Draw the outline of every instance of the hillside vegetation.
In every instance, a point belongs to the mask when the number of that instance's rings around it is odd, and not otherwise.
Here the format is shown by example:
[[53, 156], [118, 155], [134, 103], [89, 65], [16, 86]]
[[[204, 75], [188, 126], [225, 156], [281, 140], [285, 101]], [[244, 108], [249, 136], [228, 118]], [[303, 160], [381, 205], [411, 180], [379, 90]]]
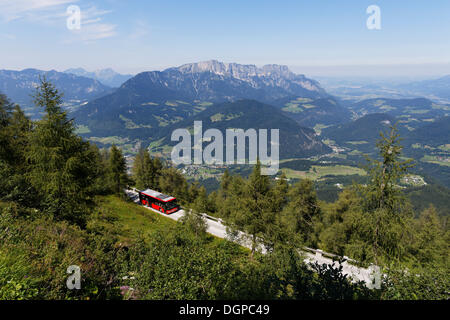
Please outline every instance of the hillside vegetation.
[[[366, 185], [355, 185], [342, 191], [336, 202], [327, 205], [319, 202], [311, 180], [303, 179], [290, 186], [283, 175], [277, 182], [261, 174], [261, 164], [257, 162], [248, 178], [224, 173], [219, 190], [208, 195], [204, 188], [190, 182], [175, 168], [150, 155], [144, 148], [138, 151], [130, 177], [122, 150], [113, 145], [109, 150], [100, 150], [75, 134], [75, 127], [61, 107], [61, 96], [51, 83], [43, 79], [35, 96], [36, 106], [44, 109], [45, 114], [42, 120], [30, 121], [18, 106], [12, 106], [4, 96], [0, 96], [0, 291], [0, 299], [427, 299], [448, 299], [449, 285], [449, 230], [446, 218], [438, 216], [432, 206], [418, 213], [413, 211], [398, 183], [408, 171], [411, 162], [403, 160], [395, 127], [377, 143], [380, 160], [371, 159], [367, 172], [370, 178]], [[363, 265], [374, 263], [380, 266], [386, 275], [379, 289], [367, 289], [363, 283], [353, 283], [337, 268], [330, 265], [306, 265], [298, 249], [304, 245], [355, 258]], [[179, 202], [194, 211], [176, 223], [126, 200], [123, 190], [132, 184], [140, 189], [149, 187], [176, 197]], [[241, 230], [250, 236], [251, 250], [246, 250], [231, 242], [214, 238], [207, 234], [205, 222], [196, 212], [205, 212], [223, 218], [232, 235]], [[67, 290], [67, 267], [75, 265], [81, 268], [81, 290]], [[260, 253], [261, 244], [270, 250], [264, 255]]]

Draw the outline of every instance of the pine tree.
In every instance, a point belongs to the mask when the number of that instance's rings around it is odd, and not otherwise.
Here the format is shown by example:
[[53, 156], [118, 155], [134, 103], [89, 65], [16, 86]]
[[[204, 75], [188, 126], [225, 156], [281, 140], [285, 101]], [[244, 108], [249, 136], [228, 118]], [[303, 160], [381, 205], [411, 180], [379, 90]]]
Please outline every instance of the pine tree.
[[159, 190], [160, 188], [160, 184], [159, 186], [161, 176], [164, 168], [164, 165], [160, 158], [156, 157], [152, 159], [152, 167], [151, 182], [151, 186], [155, 187], [154, 188], [154, 189]]
[[194, 202], [197, 198], [199, 195], [200, 189], [200, 185], [198, 181], [194, 181], [190, 186], [189, 191], [189, 201]]
[[9, 137], [7, 133], [7, 129], [10, 123], [11, 111], [11, 105], [7, 99], [5, 95], [0, 95], [0, 159], [6, 159], [7, 155], [8, 155]]
[[218, 193], [216, 201], [216, 205], [218, 208], [218, 212], [219, 216], [227, 220], [230, 220], [230, 224], [231, 223], [240, 205], [240, 202], [244, 195], [245, 186], [247, 182], [239, 175], [233, 176], [227, 176], [226, 179], [222, 179], [222, 182], [227, 180], [226, 190], [223, 189], [223, 183], [222, 183]]
[[7, 201], [16, 201], [25, 204], [26, 202], [31, 203], [35, 201], [34, 196], [35, 192], [30, 187], [25, 178], [28, 170], [25, 151], [28, 146], [28, 137], [32, 127], [31, 122], [25, 115], [18, 105], [13, 106], [4, 95], [0, 95], [0, 197]]
[[108, 180], [108, 167], [109, 165], [108, 158], [109, 160], [108, 151], [106, 148], [101, 150], [94, 144], [90, 144], [90, 151], [89, 149], [90, 156], [93, 160], [93, 167], [92, 169], [95, 179], [92, 185], [91, 184], [91, 189], [93, 194], [105, 195], [111, 192], [107, 182]]
[[367, 187], [363, 188], [361, 192], [364, 200], [364, 210], [370, 215], [373, 233], [370, 237], [372, 238], [373, 252], [375, 263], [378, 264], [380, 255], [394, 259], [399, 257], [401, 249], [399, 245], [405, 217], [405, 201], [404, 196], [401, 190], [398, 186], [399, 180], [407, 173], [408, 169], [412, 167], [411, 160], [407, 160], [403, 161], [400, 159], [402, 150], [400, 143], [400, 138], [395, 124], [388, 135], [381, 133], [381, 139], [377, 142], [377, 146], [381, 160], [369, 159], [369, 169], [370, 181]]
[[110, 148], [109, 167], [109, 181], [112, 189], [115, 194], [120, 196], [124, 194], [124, 190], [128, 183], [128, 179], [126, 161], [123, 155], [121, 150], [114, 145]]
[[415, 255], [422, 264], [439, 262], [443, 265], [448, 265], [448, 261], [450, 258], [448, 254], [448, 245], [445, 240], [445, 233], [435, 209], [431, 204], [428, 208], [421, 212], [419, 218], [416, 222], [414, 247], [417, 251]]
[[264, 237], [271, 232], [271, 228], [274, 226], [275, 216], [272, 210], [271, 203], [271, 182], [267, 175], [261, 175], [261, 164], [258, 160], [246, 184], [240, 197], [235, 195], [235, 210], [232, 218], [234, 227], [243, 231], [250, 235], [252, 256], [255, 252], [258, 245], [264, 241]]
[[157, 189], [157, 186], [155, 184], [155, 174], [154, 161], [150, 157], [148, 150], [141, 148], [135, 158], [132, 171], [134, 180], [137, 188], [142, 190], [148, 188]]
[[289, 202], [284, 211], [284, 215], [286, 218], [286, 223], [294, 235], [304, 244], [311, 246], [315, 246], [314, 231], [314, 219], [319, 216], [321, 211], [320, 208], [314, 187], [314, 183], [310, 180], [304, 179], [294, 185], [289, 191]]
[[219, 213], [218, 212], [218, 194], [216, 191], [212, 191], [208, 196], [208, 212], [215, 214]]
[[194, 202], [193, 203], [193, 208], [195, 212], [200, 213], [206, 213], [209, 211], [209, 207], [208, 198], [206, 190], [202, 185], [198, 190], [197, 196]]
[[43, 119], [35, 123], [35, 128], [30, 135], [29, 147], [27, 151], [27, 158], [30, 164], [29, 180], [41, 198], [40, 205], [44, 211], [59, 219], [64, 219], [78, 223], [83, 224], [91, 199], [89, 188], [95, 178], [92, 169], [94, 165], [89, 153], [89, 143], [85, 142], [74, 133], [73, 121], [67, 118], [66, 112], [61, 109], [62, 97], [56, 88], [43, 78], [35, 96], [35, 105], [44, 108], [45, 112]]
[[162, 192], [175, 197], [180, 201], [180, 203], [186, 204], [192, 201], [189, 196], [189, 189], [188, 184], [184, 176], [175, 168], [169, 167], [170, 168], [165, 168], [161, 171], [161, 175], [159, 178], [159, 190]]
[[227, 197], [231, 182], [232, 179], [227, 168], [225, 170], [221, 178], [221, 182], [220, 186], [219, 197], [225, 200]]
[[280, 212], [283, 210], [283, 209], [287, 204], [289, 200], [288, 195], [290, 188], [288, 181], [285, 174], [283, 172], [282, 174], [279, 178], [273, 190], [273, 200], [274, 210]]

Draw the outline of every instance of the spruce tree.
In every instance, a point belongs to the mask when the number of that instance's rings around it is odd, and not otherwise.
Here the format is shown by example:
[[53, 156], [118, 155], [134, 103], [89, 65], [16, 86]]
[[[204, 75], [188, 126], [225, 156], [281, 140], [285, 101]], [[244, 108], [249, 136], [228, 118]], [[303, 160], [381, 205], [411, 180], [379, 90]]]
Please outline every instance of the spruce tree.
[[154, 161], [150, 157], [148, 150], [144, 148], [141, 148], [135, 158], [132, 171], [134, 180], [137, 188], [142, 190], [148, 188], [157, 189], [157, 186], [155, 184], [155, 176]]
[[159, 184], [161, 175], [164, 168], [164, 165], [160, 158], [156, 157], [152, 159], [152, 169], [153, 169], [151, 177], [151, 185], [154, 186], [155, 189], [158, 190], [160, 189], [160, 185]]
[[227, 168], [225, 170], [221, 178], [220, 189], [219, 193], [219, 197], [221, 197], [224, 201], [227, 197], [227, 196], [230, 186], [232, 178], [231, 177]]
[[388, 135], [381, 133], [381, 139], [377, 142], [377, 146], [381, 160], [373, 159], [368, 158], [369, 164], [368, 172], [369, 170], [370, 181], [366, 188], [363, 188], [361, 192], [364, 200], [363, 208], [369, 215], [372, 233], [368, 235], [372, 242], [374, 259], [377, 265], [380, 261], [380, 255], [388, 259], [397, 259], [401, 254], [402, 249], [399, 244], [406, 216], [405, 204], [406, 202], [401, 189], [398, 185], [400, 179], [407, 173], [408, 169], [412, 167], [412, 160], [401, 160], [402, 148], [398, 131], [395, 125], [393, 125]]
[[28, 184], [25, 179], [28, 169], [25, 152], [28, 145], [28, 136], [31, 130], [31, 121], [25, 115], [18, 105], [13, 106], [4, 95], [0, 95], [0, 198], [9, 201], [16, 201], [24, 203], [22, 200], [27, 199], [27, 202], [34, 202], [34, 192], [30, 189]]
[[314, 184], [311, 180], [303, 179], [294, 185], [289, 191], [289, 202], [284, 211], [284, 215], [286, 218], [286, 223], [288, 227], [295, 236], [296, 240], [298, 240], [303, 244], [311, 246], [315, 246], [314, 231], [314, 224], [315, 218], [319, 216], [321, 212], [316, 193], [314, 188]]
[[127, 185], [129, 181], [128, 179], [126, 161], [123, 155], [121, 150], [114, 145], [110, 148], [109, 165], [109, 181], [112, 191], [117, 195], [122, 196]]
[[206, 213], [209, 211], [209, 207], [208, 198], [206, 190], [202, 185], [198, 190], [197, 196], [195, 200], [193, 202], [193, 208], [195, 212], [200, 213]]
[[271, 182], [267, 175], [261, 175], [261, 165], [259, 159], [245, 185], [241, 196], [235, 197], [235, 211], [232, 219], [234, 226], [250, 235], [251, 247], [252, 256], [254, 254], [259, 244], [263, 243], [265, 236], [270, 233], [274, 226], [275, 216], [272, 210], [271, 203]]
[[10, 121], [12, 109], [12, 107], [6, 96], [0, 94], [0, 159], [5, 160], [7, 159], [9, 151], [10, 139], [8, 132], [8, 126], [10, 125]]
[[82, 224], [87, 213], [91, 198], [89, 188], [96, 176], [92, 171], [94, 161], [89, 155], [89, 144], [76, 135], [73, 120], [67, 118], [67, 114], [62, 108], [62, 97], [54, 86], [44, 78], [41, 82], [35, 95], [35, 105], [44, 109], [45, 113], [42, 120], [35, 122], [35, 128], [30, 135], [29, 147], [27, 151], [27, 158], [30, 164], [30, 173], [28, 177], [31, 184], [37, 191], [41, 199], [40, 205], [44, 211], [59, 219], [64, 219]]
[[170, 167], [168, 168], [164, 168], [161, 172], [159, 179], [159, 191], [172, 196], [176, 197], [180, 203], [186, 204], [190, 204], [192, 200], [190, 199], [189, 194], [189, 187], [187, 182], [184, 176], [175, 168]]
[[108, 179], [108, 152], [106, 148], [101, 150], [94, 144], [90, 144], [90, 151], [89, 149], [90, 156], [93, 160], [93, 166], [92, 170], [94, 173], [95, 180], [91, 186], [92, 193], [102, 195], [107, 195], [110, 191], [107, 181]]

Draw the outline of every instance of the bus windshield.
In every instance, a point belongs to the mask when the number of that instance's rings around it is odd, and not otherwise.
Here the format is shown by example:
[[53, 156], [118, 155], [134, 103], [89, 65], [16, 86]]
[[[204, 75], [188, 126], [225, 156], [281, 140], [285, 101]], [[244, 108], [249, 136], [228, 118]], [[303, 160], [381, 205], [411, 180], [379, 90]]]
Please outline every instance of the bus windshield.
[[164, 205], [167, 207], [165, 208], [169, 210], [177, 206], [178, 205], [176, 201], [175, 200], [173, 201], [168, 202]]

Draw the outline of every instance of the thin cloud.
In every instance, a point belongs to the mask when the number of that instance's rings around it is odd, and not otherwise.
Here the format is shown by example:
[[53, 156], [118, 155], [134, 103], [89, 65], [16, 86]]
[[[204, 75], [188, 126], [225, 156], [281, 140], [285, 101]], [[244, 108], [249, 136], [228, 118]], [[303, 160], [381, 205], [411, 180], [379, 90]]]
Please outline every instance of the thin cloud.
[[78, 40], [80, 40], [87, 43], [95, 41], [112, 37], [117, 34], [116, 29], [117, 25], [104, 22], [102, 17], [112, 12], [109, 10], [105, 10], [99, 9], [95, 6], [91, 6], [91, 7], [81, 10], [81, 30], [72, 30], [71, 33], [76, 37], [72, 37], [65, 42], [75, 42]]
[[133, 30], [129, 36], [132, 39], [138, 39], [147, 36], [150, 32], [150, 28], [146, 22], [141, 20], [137, 20], [135, 24]]
[[41, 13], [50, 11], [55, 10], [69, 4], [77, 2], [79, 0], [0, 0], [0, 16], [5, 22], [9, 22], [15, 20], [26, 18], [32, 18]]
[[112, 37], [116, 35], [116, 25], [104, 22], [104, 17], [113, 11], [98, 8], [94, 5], [88, 6], [84, 6], [80, 5], [81, 17], [81, 30], [68, 30], [66, 27], [66, 20], [68, 17], [67, 6], [78, 3], [78, 0], [0, 0], [0, 19], [7, 23], [12, 21], [23, 20], [33, 23], [44, 24], [53, 26], [64, 27], [69, 36], [65, 38], [64, 43], [71, 43], [79, 41], [86, 42], [91, 42]]
[[115, 30], [116, 26], [111, 24], [101, 23], [95, 23], [93, 24], [89, 24], [85, 26], [82, 26], [78, 33], [81, 40], [85, 42], [91, 42], [97, 40], [104, 39], [112, 37], [116, 35], [116, 31]]

